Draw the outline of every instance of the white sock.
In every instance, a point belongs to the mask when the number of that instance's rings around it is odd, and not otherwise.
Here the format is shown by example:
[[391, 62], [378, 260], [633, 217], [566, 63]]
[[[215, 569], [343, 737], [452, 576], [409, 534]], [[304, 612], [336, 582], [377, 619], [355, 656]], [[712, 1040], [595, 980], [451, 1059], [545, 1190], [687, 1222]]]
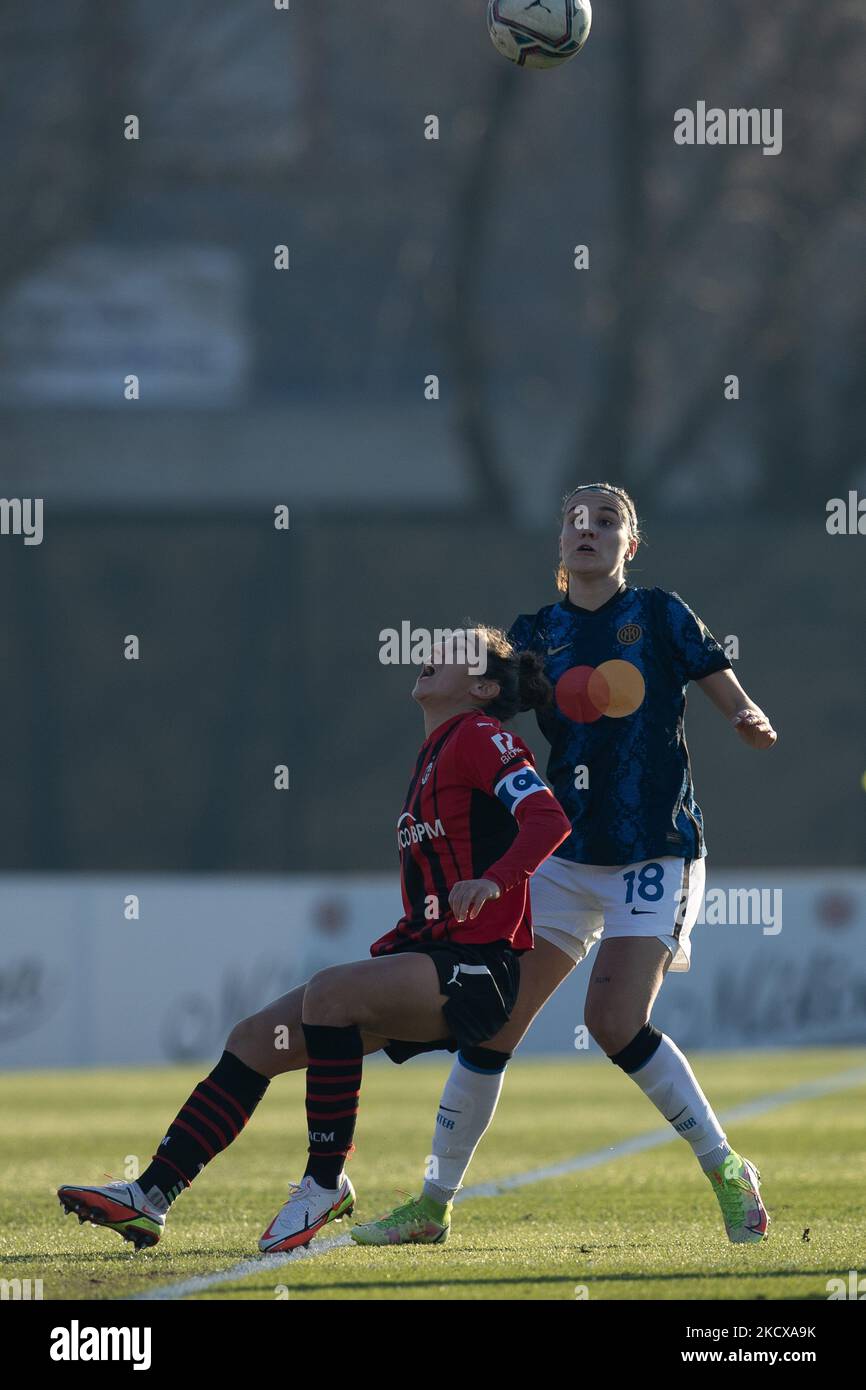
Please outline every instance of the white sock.
[[423, 1194], [435, 1201], [444, 1204], [452, 1199], [460, 1188], [478, 1143], [492, 1121], [503, 1084], [505, 1064], [497, 1071], [479, 1068], [468, 1062], [458, 1053], [442, 1094], [432, 1144], [432, 1153], [427, 1159]]
[[719, 1166], [730, 1149], [723, 1131], [686, 1058], [668, 1036], [662, 1034], [660, 1043], [652, 1057], [635, 1071], [627, 1073], [654, 1104], [678, 1134], [690, 1144], [704, 1171]]

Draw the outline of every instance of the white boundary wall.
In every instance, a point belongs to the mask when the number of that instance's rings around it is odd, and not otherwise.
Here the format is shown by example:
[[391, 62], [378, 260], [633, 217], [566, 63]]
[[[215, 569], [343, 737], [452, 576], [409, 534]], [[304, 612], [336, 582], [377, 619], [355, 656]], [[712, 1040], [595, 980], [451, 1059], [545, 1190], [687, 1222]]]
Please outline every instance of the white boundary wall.
[[[400, 912], [399, 887], [393, 875], [196, 877], [122, 875], [0, 876], [0, 1068], [143, 1064], [217, 1057], [232, 1023], [329, 964], [366, 956], [369, 943], [393, 924]], [[731, 909], [736, 890], [763, 889], [767, 904], [781, 902], [781, 922], [695, 926], [691, 972], [669, 976], [652, 1018], [685, 1048], [754, 1047], [799, 1044], [866, 1044], [866, 872], [856, 871], [799, 872], [766, 870], [710, 874], [707, 892], [722, 890], [722, 904]], [[524, 1051], [573, 1053], [588, 974], [585, 961], [548, 1004], [524, 1044]], [[125, 899], [138, 894], [140, 920], [125, 918]]]

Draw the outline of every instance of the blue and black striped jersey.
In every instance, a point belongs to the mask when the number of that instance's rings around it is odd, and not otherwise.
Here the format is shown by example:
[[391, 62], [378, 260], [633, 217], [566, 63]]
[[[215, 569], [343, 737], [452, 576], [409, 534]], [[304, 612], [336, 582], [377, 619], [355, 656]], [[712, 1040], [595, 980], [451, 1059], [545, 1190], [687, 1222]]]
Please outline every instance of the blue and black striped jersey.
[[547, 778], [572, 824], [572, 833], [555, 852], [557, 856], [580, 864], [619, 865], [669, 855], [685, 858], [703, 857], [705, 850], [701, 812], [695, 800], [683, 723], [687, 683], [732, 666], [706, 626], [675, 592], [625, 585], [596, 611], [583, 609], [566, 599], [516, 619], [508, 635], [518, 649], [534, 648], [541, 654], [555, 691], [555, 705], [537, 712], [539, 727], [550, 745]]

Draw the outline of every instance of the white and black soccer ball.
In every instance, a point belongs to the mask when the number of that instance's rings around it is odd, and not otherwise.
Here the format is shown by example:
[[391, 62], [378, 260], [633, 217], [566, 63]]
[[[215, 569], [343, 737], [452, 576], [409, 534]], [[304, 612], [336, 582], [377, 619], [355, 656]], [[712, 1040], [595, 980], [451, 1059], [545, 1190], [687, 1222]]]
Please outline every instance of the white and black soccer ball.
[[592, 14], [590, 0], [488, 0], [487, 13], [490, 36], [497, 50], [511, 61], [521, 66], [536, 68], [547, 68], [560, 65], [577, 54], [584, 45], [590, 33]]

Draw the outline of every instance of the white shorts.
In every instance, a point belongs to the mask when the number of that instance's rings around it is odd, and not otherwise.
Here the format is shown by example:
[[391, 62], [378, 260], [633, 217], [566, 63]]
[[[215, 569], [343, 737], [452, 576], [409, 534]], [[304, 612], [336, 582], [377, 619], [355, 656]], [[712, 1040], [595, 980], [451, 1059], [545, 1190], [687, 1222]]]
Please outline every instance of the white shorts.
[[703, 899], [705, 879], [705, 860], [667, 857], [619, 866], [584, 865], [552, 856], [544, 861], [529, 881], [532, 925], [536, 935], [550, 942], [579, 963], [601, 938], [646, 936], [659, 938], [672, 954], [671, 971], [687, 971], [690, 967], [690, 933]]

